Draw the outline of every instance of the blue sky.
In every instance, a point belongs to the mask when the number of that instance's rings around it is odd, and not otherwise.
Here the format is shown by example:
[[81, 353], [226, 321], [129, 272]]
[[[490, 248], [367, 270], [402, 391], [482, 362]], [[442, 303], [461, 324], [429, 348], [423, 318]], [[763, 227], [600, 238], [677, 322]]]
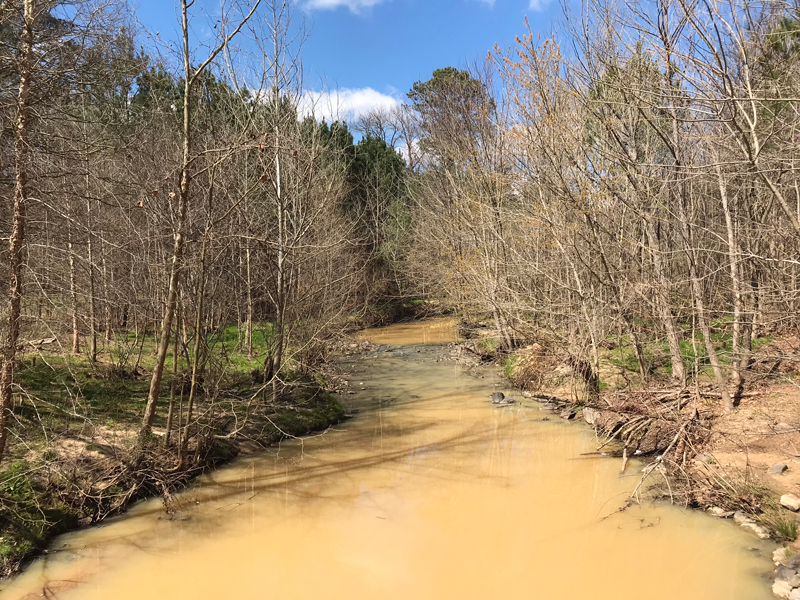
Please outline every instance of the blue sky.
[[[336, 96], [338, 106], [352, 117], [376, 104], [390, 105], [402, 99], [415, 81], [429, 79], [434, 69], [448, 66], [464, 67], [476, 60], [481, 60], [496, 43], [505, 48], [514, 43], [515, 36], [526, 32], [524, 21], [526, 15], [534, 32], [541, 31], [543, 38], [551, 34], [560, 15], [559, 0], [499, 0], [298, 0], [296, 19], [304, 19], [310, 34], [302, 51], [306, 87], [312, 90], [327, 90]], [[176, 40], [178, 29], [178, 3], [171, 0], [133, 0], [139, 20], [150, 32], [159, 32], [159, 39], [167, 42]], [[214, 0], [196, 0], [193, 28], [197, 39], [211, 32], [203, 13], [213, 13], [220, 3]]]

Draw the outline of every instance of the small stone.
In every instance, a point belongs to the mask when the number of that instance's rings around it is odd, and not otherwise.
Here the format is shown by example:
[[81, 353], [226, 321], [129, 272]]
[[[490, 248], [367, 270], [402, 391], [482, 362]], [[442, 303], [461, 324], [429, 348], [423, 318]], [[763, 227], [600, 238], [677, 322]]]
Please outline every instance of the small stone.
[[789, 568], [795, 570], [800, 571], [800, 554], [794, 554], [782, 563]]
[[775, 475], [780, 475], [784, 473], [789, 469], [788, 465], [784, 464], [776, 464], [771, 466], [769, 470], [770, 474]]
[[514, 397], [506, 396], [501, 392], [495, 392], [491, 394], [491, 400], [492, 404], [501, 405], [513, 404], [515, 401]]
[[571, 420], [575, 417], [575, 413], [568, 409], [564, 409], [566, 410], [561, 411], [560, 416], [562, 419]]
[[789, 556], [789, 552], [788, 548], [784, 547], [780, 547], [774, 551], [772, 557], [774, 564], [779, 565], [784, 564]]
[[772, 590], [773, 594], [780, 598], [787, 599], [789, 598], [792, 591], [791, 586], [785, 581], [778, 580], [773, 583]]
[[800, 588], [797, 588], [793, 589], [789, 596], [789, 600], [800, 600]]
[[729, 518], [734, 515], [734, 511], [726, 511], [719, 507], [713, 506], [708, 509], [708, 512], [713, 516], [720, 518]]
[[796, 512], [800, 511], [800, 498], [792, 494], [786, 494], [781, 496], [780, 501], [781, 505], [790, 510]]
[[770, 539], [770, 532], [764, 527], [759, 525], [752, 519], [745, 514], [739, 511], [736, 511], [733, 516], [735, 522], [742, 527], [752, 531], [761, 539]]
[[784, 581], [788, 582], [790, 586], [795, 587], [794, 582], [798, 577], [798, 571], [784, 565], [780, 565], [776, 572], [776, 580]]
[[742, 524], [743, 528], [749, 529], [755, 533], [760, 539], [769, 539], [771, 536], [770, 532], [764, 527], [759, 525], [753, 522]]

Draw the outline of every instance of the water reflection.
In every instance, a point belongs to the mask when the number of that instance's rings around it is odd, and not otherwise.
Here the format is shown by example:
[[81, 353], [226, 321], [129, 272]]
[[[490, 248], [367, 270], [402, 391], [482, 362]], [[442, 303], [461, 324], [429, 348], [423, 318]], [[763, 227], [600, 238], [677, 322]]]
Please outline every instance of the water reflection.
[[[346, 366], [364, 389], [347, 399], [361, 414], [324, 435], [287, 444], [205, 476], [200, 484], [177, 498], [173, 515], [166, 514], [158, 501], [147, 502], [105, 526], [62, 537], [54, 546], [54, 551], [5, 588], [1, 598], [119, 599], [166, 598], [201, 600], [283, 598], [401, 598], [650, 599], [756, 600], [770, 598], [768, 585], [759, 578], [770, 566], [762, 543], [728, 523], [666, 507], [646, 507], [617, 513], [636, 482], [636, 473], [620, 478], [618, 461], [579, 456], [596, 447], [593, 435], [583, 426], [558, 421], [542, 422], [543, 414], [534, 402], [497, 409], [487, 402], [500, 380], [488, 371], [482, 378], [468, 375], [453, 363], [441, 362], [441, 349], [428, 345], [352, 359]], [[400, 335], [407, 342], [414, 329], [405, 329]]]

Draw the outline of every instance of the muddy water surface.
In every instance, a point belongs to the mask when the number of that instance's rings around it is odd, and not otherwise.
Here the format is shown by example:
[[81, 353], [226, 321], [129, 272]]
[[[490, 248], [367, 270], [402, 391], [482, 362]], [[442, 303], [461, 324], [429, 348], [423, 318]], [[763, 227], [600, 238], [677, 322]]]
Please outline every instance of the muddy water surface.
[[672, 508], [648, 506], [617, 513], [638, 480], [637, 464], [621, 477], [619, 460], [580, 457], [596, 448], [595, 436], [583, 425], [551, 419], [532, 400], [510, 407], [491, 407], [487, 398], [501, 381], [491, 372], [469, 375], [445, 357], [454, 334], [447, 323], [423, 323], [376, 330], [373, 339], [388, 346], [346, 364], [355, 393], [345, 398], [360, 414], [322, 436], [282, 444], [280, 448], [241, 460], [209, 475], [181, 497], [174, 519], [165, 514], [159, 501], [146, 502], [104, 526], [60, 537], [49, 553], [1, 591], [0, 598], [231, 600], [279, 598], [415, 599], [640, 600], [765, 600], [771, 597], [767, 580], [769, 547], [728, 522]]

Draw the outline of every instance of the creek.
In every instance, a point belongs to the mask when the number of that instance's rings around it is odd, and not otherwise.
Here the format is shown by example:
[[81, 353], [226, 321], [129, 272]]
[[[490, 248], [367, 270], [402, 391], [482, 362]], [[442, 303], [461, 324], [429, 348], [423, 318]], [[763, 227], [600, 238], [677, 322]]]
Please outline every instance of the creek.
[[495, 369], [466, 370], [450, 359], [454, 330], [448, 321], [433, 320], [365, 332], [364, 337], [382, 345], [374, 352], [341, 360], [352, 392], [342, 398], [358, 415], [321, 435], [283, 442], [280, 446], [241, 458], [204, 476], [176, 498], [174, 514], [166, 514], [160, 498], [141, 502], [124, 515], [93, 527], [56, 538], [48, 553], [32, 563], [21, 576], [3, 583], [0, 598], [14, 600], [45, 597], [67, 600], [242, 600], [276, 598], [430, 599], [639, 600], [765, 600], [770, 597], [771, 546], [729, 522], [668, 505], [646, 504], [619, 512], [639, 480], [642, 465], [632, 461], [623, 475], [619, 459], [581, 456], [596, 449], [599, 440], [588, 426], [558, 419], [527, 398], [507, 408], [490, 405], [490, 393], [505, 388]]

